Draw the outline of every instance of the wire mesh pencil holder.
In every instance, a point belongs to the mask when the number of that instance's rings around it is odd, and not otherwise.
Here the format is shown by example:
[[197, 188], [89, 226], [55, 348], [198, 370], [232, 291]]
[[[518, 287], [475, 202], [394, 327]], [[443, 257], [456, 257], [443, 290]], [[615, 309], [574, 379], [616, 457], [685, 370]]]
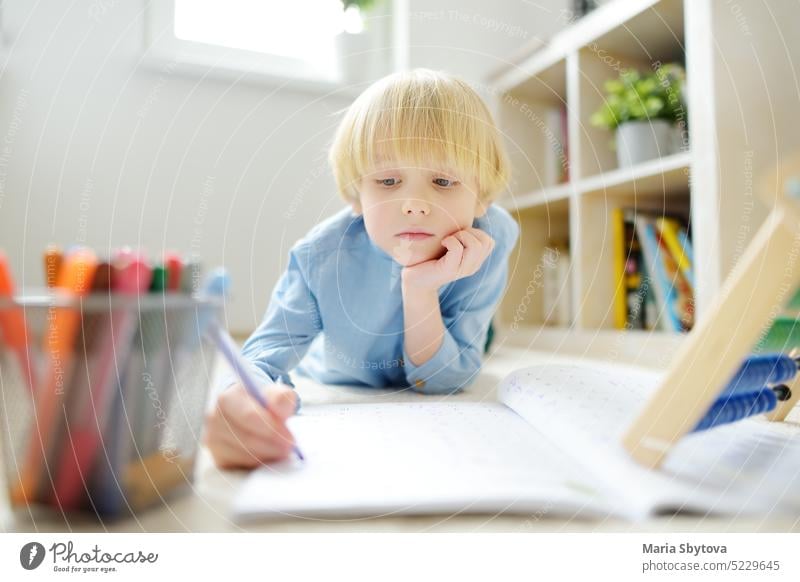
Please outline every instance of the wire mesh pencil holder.
[[0, 424], [5, 482], [12, 507], [42, 504], [63, 512], [87, 512], [103, 518], [129, 515], [161, 501], [192, 482], [216, 350], [205, 334], [208, 325], [213, 325], [222, 307], [221, 299], [174, 293], [135, 295], [91, 295], [81, 299], [50, 294], [0, 299]]

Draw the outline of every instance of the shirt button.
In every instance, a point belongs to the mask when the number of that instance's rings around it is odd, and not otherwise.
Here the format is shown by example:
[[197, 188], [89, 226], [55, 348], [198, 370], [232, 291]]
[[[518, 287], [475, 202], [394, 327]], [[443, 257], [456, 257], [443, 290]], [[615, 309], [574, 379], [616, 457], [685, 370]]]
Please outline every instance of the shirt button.
[[425, 381], [421, 380], [416, 380], [415, 383], [416, 387], [419, 388], [423, 387], [425, 385]]

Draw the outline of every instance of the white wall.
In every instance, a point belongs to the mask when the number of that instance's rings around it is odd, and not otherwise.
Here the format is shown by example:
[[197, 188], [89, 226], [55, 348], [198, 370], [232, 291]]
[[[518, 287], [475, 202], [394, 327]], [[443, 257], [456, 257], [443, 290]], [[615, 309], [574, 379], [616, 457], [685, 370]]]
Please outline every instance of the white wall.
[[[42, 286], [41, 252], [49, 241], [64, 245], [81, 242], [102, 250], [124, 244], [141, 245], [154, 257], [167, 248], [201, 256], [207, 266], [226, 265], [234, 281], [234, 297], [227, 314], [230, 329], [245, 334], [261, 319], [273, 286], [281, 272], [289, 246], [319, 220], [342, 207], [325, 159], [326, 147], [338, 118], [334, 113], [349, 103], [346, 99], [241, 82], [182, 74], [168, 62], [162, 69], [142, 66], [143, 2], [136, 0], [79, 0], [69, 3], [57, 0], [6, 0], [2, 5], [4, 38], [0, 82], [0, 241], [22, 286]], [[534, 3], [517, 0], [499, 3], [412, 0], [410, 64], [450, 70], [478, 82], [514, 48], [557, 27], [563, 1]], [[413, 15], [420, 11], [443, 11], [440, 19]]]
[[564, 27], [568, 19], [567, 11], [571, 5], [571, 0], [522, 0], [499, 2], [488, 2], [484, 0], [410, 0], [410, 57], [412, 66], [423, 66], [450, 71], [472, 81], [485, 82], [488, 72], [509, 64], [509, 57], [525, 45], [545, 40]]

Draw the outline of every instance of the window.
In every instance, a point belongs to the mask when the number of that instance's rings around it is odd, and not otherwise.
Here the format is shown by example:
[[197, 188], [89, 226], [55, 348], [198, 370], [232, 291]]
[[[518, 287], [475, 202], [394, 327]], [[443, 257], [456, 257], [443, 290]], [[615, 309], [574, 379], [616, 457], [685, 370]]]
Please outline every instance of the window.
[[[357, 8], [351, 7], [345, 12], [341, 0], [173, 0], [150, 3], [147, 36], [150, 49], [159, 57], [224, 68], [259, 72], [274, 76], [333, 82], [339, 81], [340, 69], [337, 59], [337, 36], [342, 32], [361, 32], [364, 27]], [[391, 0], [383, 0], [384, 12], [372, 18], [369, 26], [372, 46], [387, 45], [391, 40], [391, 28], [387, 29], [391, 7]]]

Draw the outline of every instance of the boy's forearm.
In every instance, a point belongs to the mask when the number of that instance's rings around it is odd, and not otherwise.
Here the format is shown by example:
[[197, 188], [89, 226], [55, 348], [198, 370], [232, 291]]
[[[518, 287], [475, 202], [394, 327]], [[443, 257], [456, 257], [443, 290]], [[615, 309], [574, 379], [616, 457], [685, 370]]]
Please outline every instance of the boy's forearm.
[[441, 314], [438, 291], [434, 289], [424, 289], [412, 287], [402, 283], [402, 293], [404, 320], [404, 336], [405, 350], [414, 365], [419, 366], [428, 361], [441, 347], [444, 337], [445, 329]]

